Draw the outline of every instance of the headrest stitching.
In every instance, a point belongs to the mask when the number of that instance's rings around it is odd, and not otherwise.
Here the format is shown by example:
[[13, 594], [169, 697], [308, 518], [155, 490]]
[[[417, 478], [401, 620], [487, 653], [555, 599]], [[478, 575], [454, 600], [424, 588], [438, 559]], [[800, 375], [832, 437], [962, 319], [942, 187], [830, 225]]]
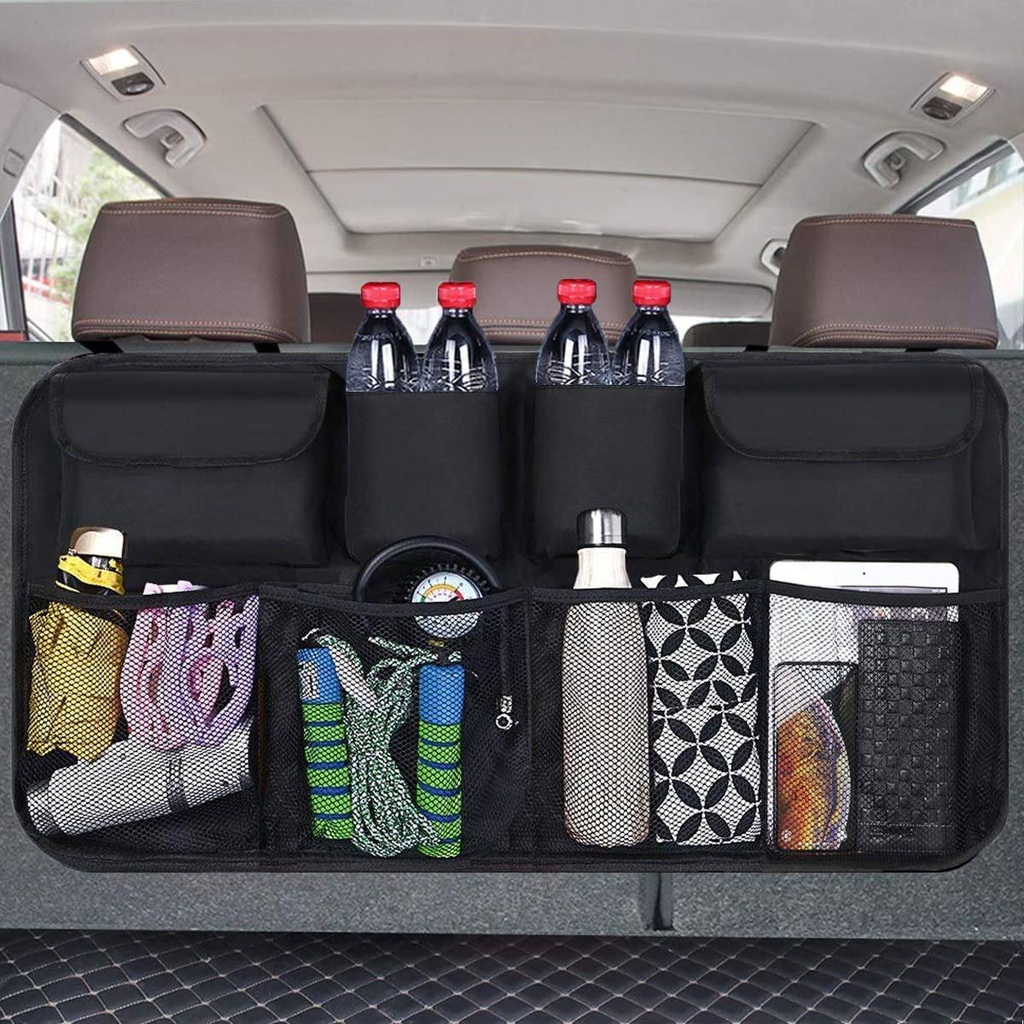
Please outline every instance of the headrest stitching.
[[833, 215], [808, 218], [801, 222], [803, 226], [828, 224], [835, 225], [862, 224], [888, 224], [906, 226], [912, 225], [923, 226], [953, 226], [974, 229], [973, 221], [949, 218], [918, 217], [911, 215]]
[[99, 324], [112, 322], [148, 325], [149, 324], [174, 323], [186, 326], [199, 325], [237, 327], [267, 327], [271, 329], [277, 329], [270, 325], [261, 322], [239, 321], [180, 320], [176, 318], [153, 319], [139, 318], [103, 317], [105, 318], [83, 318], [75, 321], [75, 325], [88, 324]]
[[285, 329], [273, 325], [260, 322], [238, 321], [212, 321], [194, 320], [130, 318], [109, 317], [105, 318], [83, 318], [73, 321], [72, 331], [89, 326], [96, 328], [118, 328], [123, 325], [146, 327], [167, 331], [172, 331], [178, 328], [237, 329], [254, 331], [287, 337], [300, 344], [299, 339]]
[[860, 322], [836, 322], [816, 325], [806, 330], [796, 337], [792, 343], [796, 344], [803, 338], [824, 332], [849, 331], [904, 334], [910, 331], [916, 331], [921, 333], [942, 334], [949, 332], [968, 333], [986, 337], [992, 336], [992, 332], [986, 329], [956, 325], [933, 326], [927, 325], [876, 324]]
[[550, 325], [551, 319], [529, 318], [495, 317], [483, 317], [478, 319], [479, 323], [505, 324], [519, 326], [533, 326], [546, 327]]
[[[259, 341], [264, 340], [282, 343], [303, 344], [298, 338], [283, 330], [269, 330], [220, 328], [196, 329], [187, 332], [175, 329], [175, 325], [168, 325], [164, 327], [156, 326], [147, 328], [145, 332], [133, 332], [134, 336], [145, 338], [156, 338], [179, 339]], [[123, 332], [112, 329], [108, 330], [91, 329], [81, 332], [77, 340], [85, 338], [93, 339], [106, 337], [123, 336]]]
[[989, 346], [997, 346], [998, 339], [995, 333], [975, 330], [966, 328], [935, 330], [908, 328], [907, 330], [889, 331], [858, 330], [807, 332], [790, 341], [779, 341], [775, 343], [795, 347], [810, 347], [825, 341], [847, 341], [856, 342], [873, 341], [902, 343], [909, 340], [922, 341], [938, 344], [960, 341], [970, 344], [983, 343]]
[[[838, 341], [842, 343], [839, 347], [856, 348], [869, 342], [891, 343], [893, 347], [899, 348], [918, 341], [941, 348], [997, 348], [998, 340], [993, 334], [986, 337], [949, 332], [945, 334], [935, 335], [913, 334], [908, 333], [900, 334], [873, 335], [868, 333], [861, 335], [839, 334], [824, 334], [799, 342], [776, 342], [774, 347], [813, 348], [824, 342]], [[868, 347], [882, 347], [877, 344]]]
[[595, 255], [579, 253], [568, 253], [555, 250], [528, 250], [513, 252], [495, 252], [456, 258], [457, 263], [468, 263], [492, 259], [511, 258], [530, 256], [539, 256], [580, 260], [617, 266], [631, 266], [632, 260], [628, 257], [603, 257]]
[[512, 329], [527, 332], [535, 332], [544, 333], [548, 328], [548, 324], [539, 325], [537, 324], [519, 324], [512, 322], [501, 320], [494, 320], [478, 319], [480, 326], [490, 329]]
[[868, 332], [853, 333], [849, 332], [827, 332], [800, 340], [776, 343], [784, 346], [797, 347], [812, 347], [819, 342], [828, 341], [847, 341], [853, 343], [860, 343], [870, 341], [888, 341], [900, 344], [912, 341], [922, 341], [946, 347], [951, 343], [961, 341], [971, 345], [981, 342], [989, 343], [987, 347], [997, 347], [998, 340], [994, 334], [967, 333], [962, 331], [951, 331], [934, 334], [907, 331], [883, 334]]
[[[219, 328], [198, 329], [187, 332], [175, 329], [175, 325], [168, 325], [164, 327], [156, 326], [147, 328], [145, 332], [133, 332], [135, 336], [150, 338], [217, 340], [229, 340], [252, 341], [264, 340], [296, 344], [302, 344], [301, 340], [282, 330], [270, 330]], [[91, 329], [80, 333], [78, 339], [123, 336], [123, 332], [112, 329], [108, 330]]]
[[169, 197], [156, 199], [112, 201], [106, 204], [104, 209], [135, 209], [180, 208], [201, 208], [206, 207], [261, 210], [273, 210], [286, 213], [285, 207], [278, 203], [206, 198]]
[[[477, 322], [484, 326], [503, 326], [546, 329], [550, 326], [551, 320], [533, 319], [523, 319], [496, 317], [479, 317]], [[599, 317], [599, 322], [604, 326], [624, 326], [624, 322], [606, 320]]]
[[188, 207], [138, 208], [133, 209], [123, 208], [106, 209], [101, 211], [101, 215], [106, 216], [114, 215], [127, 216], [176, 215], [232, 216], [253, 219], [275, 219], [289, 214], [286, 210], [280, 210], [276, 212], [259, 212], [259, 208], [240, 208], [205, 206], [192, 206]]

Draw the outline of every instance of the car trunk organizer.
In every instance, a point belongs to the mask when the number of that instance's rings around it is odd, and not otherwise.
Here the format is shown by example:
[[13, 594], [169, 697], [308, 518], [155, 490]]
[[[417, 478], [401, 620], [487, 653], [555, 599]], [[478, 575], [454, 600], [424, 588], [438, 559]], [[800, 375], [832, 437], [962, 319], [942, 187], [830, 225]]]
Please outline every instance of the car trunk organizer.
[[[59, 365], [28, 396], [15, 428], [15, 801], [25, 828], [48, 853], [75, 867], [103, 870], [764, 870], [943, 869], [969, 860], [1001, 827], [1007, 800], [1007, 492], [1005, 399], [983, 365], [948, 354], [716, 354], [692, 360], [685, 389], [540, 389], [531, 384], [532, 355], [501, 355], [498, 395], [344, 395], [344, 356], [91, 354]], [[449, 536], [492, 560], [508, 589], [472, 602], [473, 627], [438, 645], [424, 634], [422, 606], [353, 602], [351, 584], [362, 560], [390, 541], [425, 532]], [[563, 672], [601, 678], [618, 655], [643, 661], [645, 729], [575, 765], [571, 788], [594, 817], [567, 825], [566, 723], [601, 716], [604, 704], [584, 688], [563, 701]], [[815, 589], [768, 581], [771, 563], [788, 559], [955, 562], [960, 592], [924, 594]], [[89, 597], [55, 587], [53, 571], [73, 527], [111, 525], [127, 534], [126, 597]], [[631, 591], [573, 591], [575, 514], [603, 504], [626, 513]], [[618, 763], [646, 772], [641, 820], [631, 846], [585, 842], [609, 821], [602, 773]], [[328, 647], [345, 695], [387, 679], [377, 718], [359, 717], [318, 676]], [[575, 648], [565, 625], [587, 614], [611, 626], [605, 649]], [[383, 799], [353, 839], [354, 795], [370, 787]], [[465, 694], [447, 705], [436, 694], [457, 664]], [[202, 584], [200, 591], [141, 595], [143, 582]], [[438, 606], [437, 619], [468, 614], [464, 606]]]

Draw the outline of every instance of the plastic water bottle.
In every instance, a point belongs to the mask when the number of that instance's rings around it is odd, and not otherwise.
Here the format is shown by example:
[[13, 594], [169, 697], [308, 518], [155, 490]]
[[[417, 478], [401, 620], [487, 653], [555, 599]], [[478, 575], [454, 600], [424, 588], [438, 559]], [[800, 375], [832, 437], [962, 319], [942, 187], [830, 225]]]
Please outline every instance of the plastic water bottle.
[[424, 357], [419, 386], [419, 391], [448, 392], [496, 391], [498, 387], [496, 362], [490, 346], [473, 313], [477, 295], [475, 283], [469, 282], [442, 282], [437, 289], [438, 301], [442, 309], [442, 315], [431, 337]]
[[417, 390], [418, 374], [417, 356], [411, 338], [395, 312], [400, 303], [401, 291], [398, 282], [368, 282], [361, 287], [361, 298], [366, 314], [357, 332], [348, 356], [346, 374], [346, 390], [350, 392], [389, 391], [409, 392]]
[[557, 294], [561, 309], [552, 324], [538, 356], [536, 367], [536, 383], [546, 385], [610, 385], [610, 357], [607, 342], [592, 308], [597, 294], [596, 282], [588, 279], [563, 279], [558, 283]]
[[[564, 818], [567, 834], [579, 843], [603, 847], [628, 846], [642, 842], [650, 832], [649, 717], [646, 646], [639, 605], [625, 601], [572, 604], [566, 610], [562, 657], [562, 687]], [[585, 511], [578, 517], [579, 566], [575, 590], [625, 589], [630, 586], [625, 559], [625, 520], [623, 514], [607, 508]]]
[[613, 383], [620, 385], [661, 386], [685, 386], [685, 360], [678, 333], [668, 312], [668, 306], [671, 299], [671, 284], [666, 280], [638, 280], [633, 284], [632, 297], [637, 309], [625, 327], [615, 351], [613, 366]]

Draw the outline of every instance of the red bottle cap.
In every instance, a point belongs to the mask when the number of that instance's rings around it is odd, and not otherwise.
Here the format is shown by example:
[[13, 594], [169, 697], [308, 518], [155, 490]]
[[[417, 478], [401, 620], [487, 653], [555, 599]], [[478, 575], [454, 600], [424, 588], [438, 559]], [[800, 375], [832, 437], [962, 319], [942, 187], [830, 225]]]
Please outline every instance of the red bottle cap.
[[438, 287], [438, 301], [442, 309], [471, 309], [475, 306], [477, 297], [477, 290], [474, 282], [457, 282], [449, 281], [441, 283]]
[[365, 309], [395, 309], [400, 305], [401, 293], [400, 285], [396, 282], [368, 282], [362, 285], [360, 296]]
[[645, 279], [635, 281], [632, 290], [632, 296], [634, 305], [646, 307], [661, 307], [668, 306], [671, 300], [671, 284], [664, 280], [649, 280]]
[[591, 305], [596, 300], [597, 288], [595, 281], [588, 279], [561, 279], [557, 287], [557, 298], [562, 305]]

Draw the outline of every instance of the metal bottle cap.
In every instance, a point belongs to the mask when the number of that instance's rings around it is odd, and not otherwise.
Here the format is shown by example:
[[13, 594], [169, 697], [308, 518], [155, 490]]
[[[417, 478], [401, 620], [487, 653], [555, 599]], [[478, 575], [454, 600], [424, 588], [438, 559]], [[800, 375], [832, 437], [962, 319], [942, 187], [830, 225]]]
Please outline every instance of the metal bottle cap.
[[600, 547], [626, 547], [626, 530], [625, 517], [621, 512], [611, 509], [590, 509], [579, 514], [577, 521], [577, 536], [579, 547], [583, 548]]

